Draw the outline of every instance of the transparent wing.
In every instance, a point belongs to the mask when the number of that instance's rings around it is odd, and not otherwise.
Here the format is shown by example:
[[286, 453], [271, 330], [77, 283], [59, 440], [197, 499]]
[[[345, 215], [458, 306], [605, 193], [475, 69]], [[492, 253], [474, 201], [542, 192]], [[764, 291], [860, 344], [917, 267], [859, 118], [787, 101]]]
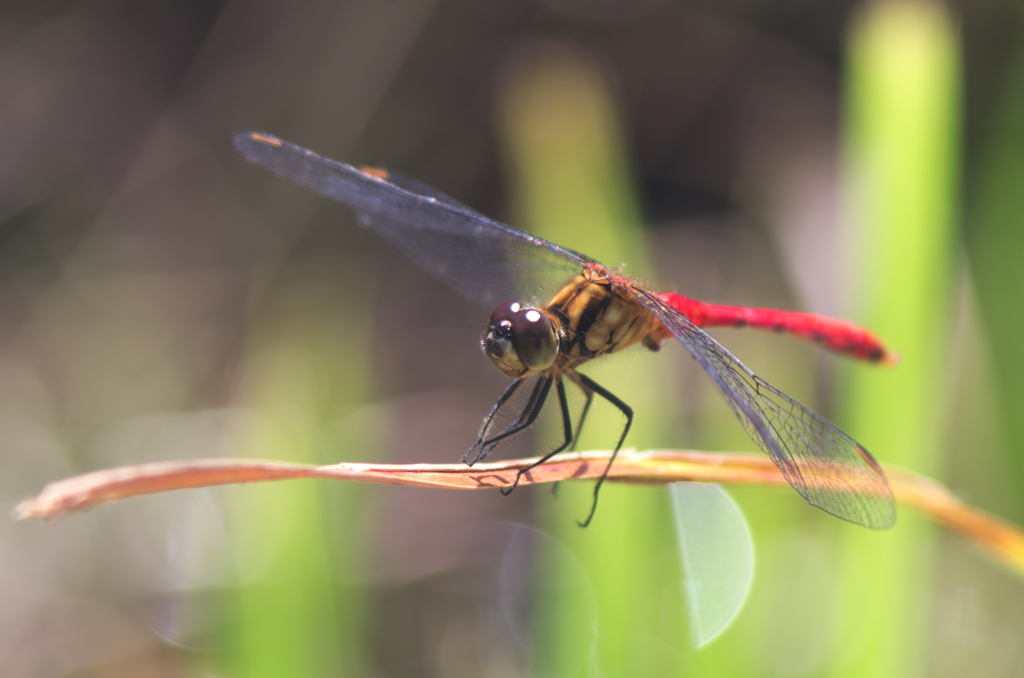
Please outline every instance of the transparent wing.
[[233, 141], [236, 148], [247, 160], [295, 183], [350, 206], [361, 215], [360, 222], [390, 242], [429, 272], [450, 285], [465, 296], [491, 308], [510, 300], [532, 303], [546, 302], [552, 293], [592, 259], [488, 218], [446, 195], [415, 180], [383, 169], [358, 168], [326, 158], [263, 133], [249, 132], [235, 135]]
[[684, 346], [712, 378], [755, 443], [772, 458], [790, 484], [810, 503], [839, 518], [875, 529], [890, 528], [895, 520], [895, 502], [883, 470], [866, 449], [826, 420], [757, 376], [716, 341], [692, 323], [682, 314], [651, 293], [629, 286], [631, 291], [666, 327]]

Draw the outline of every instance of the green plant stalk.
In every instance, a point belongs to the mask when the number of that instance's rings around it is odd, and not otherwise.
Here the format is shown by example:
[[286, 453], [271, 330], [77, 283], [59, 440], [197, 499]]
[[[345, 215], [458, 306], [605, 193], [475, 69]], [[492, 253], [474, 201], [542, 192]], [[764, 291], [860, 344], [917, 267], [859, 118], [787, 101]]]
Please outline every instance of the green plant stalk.
[[[686, 645], [682, 597], [670, 590], [680, 582], [678, 559], [671, 542], [670, 509], [665, 491], [604, 485], [594, 521], [585, 531], [575, 525], [589, 510], [593, 485], [567, 482], [555, 500], [545, 491], [536, 494], [544, 525], [573, 556], [568, 559], [558, 552], [540, 553], [535, 576], [548, 582], [537, 604], [535, 663], [530, 672], [539, 675], [677, 675]], [[547, 46], [514, 65], [503, 96], [502, 122], [508, 156], [522, 208], [517, 223], [530, 231], [594, 257], [613, 267], [628, 261], [630, 274], [647, 274], [647, 253], [640, 221], [624, 167], [628, 167], [608, 93], [596, 67], [564, 46]], [[653, 442], [664, 413], [664, 392], [659, 386], [658, 356], [651, 354], [604, 360], [585, 371], [633, 407], [637, 415], [626, 444], [632, 446]], [[586, 426], [583, 445], [611, 445], [620, 435], [625, 419], [609, 404], [596, 400]]]
[[1024, 156], [1019, 149], [1024, 148], [1024, 44], [1016, 43], [1004, 76], [1005, 86], [992, 124], [986, 123], [987, 138], [984, 142], [978, 164], [978, 181], [971, 187], [970, 228], [967, 232], [967, 250], [987, 339], [994, 355], [998, 357], [998, 369], [992, 371], [997, 390], [996, 404], [1009, 449], [1012, 474], [1010, 494], [1016, 502], [1014, 517], [1020, 522], [1024, 515], [1024, 451], [1024, 387], [1024, 352], [1021, 348], [1021, 338], [1024, 334], [1024, 270], [1021, 261], [1024, 250], [1024, 192], [1021, 188], [1024, 175]]
[[[353, 497], [363, 493], [308, 483], [271, 487], [247, 486], [236, 493], [233, 516], [235, 558], [239, 572], [232, 622], [226, 631], [228, 652], [223, 659], [226, 674], [251, 678], [292, 675], [309, 677], [364, 674], [365, 601], [361, 592], [343, 582], [359, 580], [366, 542], [352, 531], [359, 522]], [[285, 283], [281, 298], [250, 332], [242, 383], [242, 398], [259, 419], [248, 434], [247, 454], [256, 457], [322, 463], [328, 422], [351, 405], [365, 398], [368, 388], [367, 361], [342, 359], [369, 351], [370, 323], [344, 326], [329, 319], [339, 317], [326, 310], [327, 299], [317, 300], [319, 288], [334, 286], [310, 279], [307, 271]], [[347, 532], [339, 532], [328, 518], [348, 514]], [[361, 439], [357, 431], [348, 440]]]
[[[846, 389], [841, 395], [841, 426], [883, 459], [933, 476], [941, 464], [946, 417], [943, 411], [951, 299], [952, 242], [958, 207], [960, 61], [957, 33], [941, 2], [908, 0], [867, 3], [854, 21], [849, 39], [846, 120], [847, 277], [855, 303], [854, 320], [876, 331], [903, 357], [892, 371], [850, 366], [844, 370]], [[900, 514], [895, 530], [884, 534], [851, 531], [846, 539], [837, 650], [830, 676], [916, 676], [925, 671], [924, 643], [930, 614], [926, 604], [935, 531], [917, 516]]]

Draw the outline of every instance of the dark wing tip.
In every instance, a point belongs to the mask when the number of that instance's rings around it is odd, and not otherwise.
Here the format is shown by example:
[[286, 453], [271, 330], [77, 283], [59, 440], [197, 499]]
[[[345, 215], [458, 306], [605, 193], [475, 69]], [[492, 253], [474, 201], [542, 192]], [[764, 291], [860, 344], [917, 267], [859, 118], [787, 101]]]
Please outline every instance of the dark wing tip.
[[252, 131], [248, 132], [237, 133], [232, 136], [232, 142], [236, 149], [244, 156], [249, 158], [253, 150], [259, 146], [278, 148], [282, 146], [283, 142], [276, 137], [262, 132]]
[[384, 181], [390, 181], [392, 174], [390, 171], [384, 168], [371, 166], [361, 166], [357, 168], [361, 173], [372, 178]]
[[896, 518], [896, 510], [895, 499], [884, 471], [880, 463], [859, 443], [854, 442], [854, 451], [863, 462], [874, 471], [881, 486], [884, 490], [877, 494], [873, 503], [874, 511], [869, 512], [870, 518], [866, 526], [872, 529], [881, 530], [889, 529], [894, 526]]
[[[771, 456], [792, 486], [808, 503], [842, 520], [874, 530], [887, 530], [894, 526], [896, 519], [896, 503], [892, 489], [880, 464], [866, 449], [835, 428], [841, 440], [850, 442], [849, 448], [853, 453], [852, 459], [861, 462], [844, 472], [845, 462], [839, 461], [833, 472], [838, 472], [838, 476], [833, 475], [830, 481], [822, 482], [825, 478], [806, 478], [798, 471], [795, 475], [770, 450], [770, 446], [762, 447]], [[797, 469], [803, 465], [797, 460]]]

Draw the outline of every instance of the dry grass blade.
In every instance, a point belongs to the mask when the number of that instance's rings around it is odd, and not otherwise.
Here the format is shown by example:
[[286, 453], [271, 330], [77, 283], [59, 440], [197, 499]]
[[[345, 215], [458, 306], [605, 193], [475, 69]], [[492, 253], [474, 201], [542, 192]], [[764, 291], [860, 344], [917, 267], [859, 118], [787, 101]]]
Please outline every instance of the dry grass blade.
[[[20, 502], [11, 512], [16, 521], [29, 518], [48, 519], [130, 497], [166, 491], [229, 484], [303, 478], [316, 478], [466, 490], [505, 487], [513, 482], [518, 471], [532, 463], [531, 459], [466, 466], [462, 464], [419, 464], [407, 465], [344, 463], [322, 466], [255, 460], [219, 458], [152, 463], [93, 472], [51, 483], [37, 496]], [[938, 482], [895, 468], [886, 470], [898, 502], [919, 510], [947, 528], [973, 542], [1020, 575], [1024, 577], [1024, 532], [1017, 526], [963, 503]], [[643, 482], [659, 484], [684, 481], [770, 485], [787, 485], [785, 478], [766, 456], [756, 455], [669, 451], [621, 451], [608, 477], [621, 482]], [[599, 477], [609, 459], [606, 451], [561, 455], [524, 475], [519, 485]]]

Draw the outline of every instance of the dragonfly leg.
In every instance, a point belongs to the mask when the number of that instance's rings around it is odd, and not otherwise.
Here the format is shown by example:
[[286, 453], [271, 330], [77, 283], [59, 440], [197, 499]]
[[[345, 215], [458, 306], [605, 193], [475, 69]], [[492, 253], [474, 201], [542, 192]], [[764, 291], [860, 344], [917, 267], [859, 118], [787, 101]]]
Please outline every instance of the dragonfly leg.
[[479, 442], [473, 446], [479, 448], [476, 455], [469, 464], [471, 466], [488, 455], [493, 449], [496, 444], [528, 428], [536, 421], [550, 391], [553, 379], [549, 377], [539, 380], [528, 400], [520, 416], [511, 426], [501, 433], [491, 438]]
[[[568, 450], [572, 451], [576, 450], [583, 426], [593, 401], [594, 391], [587, 387], [577, 379], [572, 380], [583, 393], [585, 398], [585, 403], [580, 415], [576, 429], [576, 433]], [[557, 495], [559, 482], [553, 482], [551, 488], [552, 495]], [[576, 373], [570, 373], [570, 378], [578, 376]]]
[[477, 447], [482, 446], [485, 439], [486, 433], [499, 409], [512, 397], [525, 380], [519, 379], [512, 382], [502, 394], [486, 418], [482, 426], [478, 439], [470, 449], [462, 456], [461, 460], [471, 466], [479, 459], [479, 455], [471, 462], [467, 462], [467, 458]]
[[507, 496], [516, 488], [522, 476], [564, 450], [574, 442], [574, 438], [571, 423], [571, 416], [569, 412], [566, 392], [563, 380], [558, 377], [557, 384], [557, 389], [563, 426], [564, 439], [562, 444], [527, 467], [520, 470], [517, 474], [515, 480], [511, 486], [501, 489], [502, 494]]
[[[569, 450], [575, 451], [578, 443], [579, 437], [581, 435], [583, 426], [588, 414], [594, 398], [595, 392], [580, 381], [581, 382], [575, 382], [584, 394], [585, 398], [585, 403], [580, 415], [576, 429], [576, 435]], [[577, 377], [581, 375], [576, 374]]]
[[496, 448], [498, 443], [506, 437], [504, 434], [514, 435], [529, 426], [532, 422], [526, 423], [531, 414], [535, 412], [534, 418], [539, 415], [540, 409], [546, 401], [548, 392], [544, 390], [544, 379], [539, 379], [518, 416], [505, 429], [500, 436], [494, 436], [490, 438], [485, 437], [489, 434], [484, 434], [485, 438], [481, 450], [478, 454], [478, 458], [485, 458]]
[[585, 521], [577, 521], [580, 527], [588, 527], [595, 513], [600, 489], [607, 476], [614, 461], [631, 427], [633, 419], [633, 410], [619, 398], [605, 389], [588, 377], [582, 374], [576, 374], [580, 381], [585, 387], [603, 398], [622, 412], [626, 418], [626, 424], [614, 449], [605, 470], [595, 484], [591, 509]]

